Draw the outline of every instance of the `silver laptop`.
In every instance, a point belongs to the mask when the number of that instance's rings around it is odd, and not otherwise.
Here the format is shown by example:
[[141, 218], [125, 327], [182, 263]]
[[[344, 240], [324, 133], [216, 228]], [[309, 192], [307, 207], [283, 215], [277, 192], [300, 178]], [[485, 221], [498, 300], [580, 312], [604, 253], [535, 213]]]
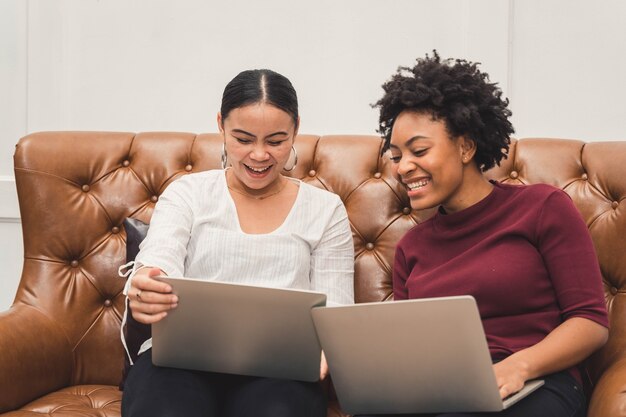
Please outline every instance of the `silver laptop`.
[[326, 304], [326, 295], [309, 291], [267, 288], [236, 284], [181, 278], [160, 278], [159, 279], [170, 284], [179, 298], [178, 307], [168, 313], [165, 318], [152, 326], [152, 352], [154, 365], [214, 372], [309, 381], [319, 381], [321, 349], [311, 316], [311, 308]]
[[500, 397], [484, 332], [475, 300], [470, 296], [450, 297], [361, 304], [313, 309], [312, 314], [318, 334], [326, 356], [341, 408], [349, 414], [387, 414], [465, 412], [486, 412], [503, 410], [542, 385], [543, 381], [530, 381], [521, 392], [503, 401]]

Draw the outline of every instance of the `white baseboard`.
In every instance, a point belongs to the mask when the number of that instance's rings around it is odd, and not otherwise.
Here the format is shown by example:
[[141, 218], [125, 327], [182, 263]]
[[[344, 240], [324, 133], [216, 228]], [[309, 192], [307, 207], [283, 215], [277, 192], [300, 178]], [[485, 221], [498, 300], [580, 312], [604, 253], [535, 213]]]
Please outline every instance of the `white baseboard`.
[[9, 308], [13, 301], [19, 283], [22, 268], [23, 248], [21, 230], [21, 226], [15, 223], [21, 223], [14, 176], [0, 176], [0, 263], [3, 267], [3, 275], [0, 281], [0, 312]]
[[23, 263], [23, 244], [22, 239], [21, 226], [18, 219], [11, 221], [5, 221], [0, 217], [0, 265], [2, 265], [2, 276], [0, 280], [0, 312], [7, 310], [11, 305], [15, 296], [20, 280]]
[[0, 222], [11, 223], [20, 222], [20, 214], [14, 177], [10, 176], [0, 176]]

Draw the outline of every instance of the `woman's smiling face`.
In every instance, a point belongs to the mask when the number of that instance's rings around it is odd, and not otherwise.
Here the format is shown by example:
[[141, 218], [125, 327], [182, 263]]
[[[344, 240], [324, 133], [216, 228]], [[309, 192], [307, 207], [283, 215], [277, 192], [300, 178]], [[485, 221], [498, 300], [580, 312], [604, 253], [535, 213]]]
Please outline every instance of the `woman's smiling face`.
[[262, 193], [270, 190], [278, 185], [279, 175], [289, 158], [294, 139], [297, 134], [297, 126], [290, 114], [270, 104], [261, 102], [240, 107], [232, 110], [224, 120], [218, 114], [218, 123], [220, 130], [224, 137], [224, 143], [232, 173], [239, 186], [257, 193]]
[[451, 138], [448, 132], [444, 121], [436, 119], [429, 113], [421, 113], [410, 111], [404, 111], [398, 115], [394, 123], [392, 131], [389, 151], [394, 171], [399, 179], [406, 187], [412, 208], [420, 210], [435, 207], [441, 205], [450, 213], [465, 208], [463, 202], [465, 201], [463, 188], [465, 167], [470, 162], [473, 155], [473, 144], [463, 137]]

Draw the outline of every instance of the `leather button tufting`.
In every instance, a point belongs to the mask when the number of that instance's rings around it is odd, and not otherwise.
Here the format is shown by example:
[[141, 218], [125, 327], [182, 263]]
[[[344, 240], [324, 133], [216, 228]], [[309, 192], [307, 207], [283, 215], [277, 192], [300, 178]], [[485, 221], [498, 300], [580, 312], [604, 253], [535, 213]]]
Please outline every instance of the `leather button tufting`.
[[377, 172], [373, 175], [374, 177], [375, 178], [380, 179], [382, 176], [383, 175], [379, 172]]
[[79, 264], [77, 260], [72, 260], [70, 263], [70, 265], [74, 268], [78, 267], [78, 263]]
[[614, 201], [611, 203], [611, 207], [614, 209], [617, 209], [619, 205], [619, 202], [618, 201]]
[[88, 184], [87, 186], [86, 184], [81, 187], [82, 191], [87, 192], [91, 189], [90, 188]]
[[616, 287], [612, 287], [610, 288], [610, 292], [612, 295], [616, 295], [618, 293], [618, 289]]
[[111, 229], [111, 231], [114, 235], [115, 234], [119, 233], [119, 229], [120, 231], [119, 227], [115, 226]]
[[411, 213], [411, 208], [409, 207], [404, 207], [402, 210], [403, 214], [408, 215]]
[[365, 245], [366, 249], [370, 251], [374, 249], [374, 244], [370, 242]]
[[583, 173], [581, 177], [583, 180], [588, 180], [588, 175], [587, 173]]
[[511, 179], [516, 179], [520, 176], [519, 175], [517, 171], [511, 171], [510, 175], [509, 175]]
[[192, 171], [192, 165], [186, 165], [185, 170], [185, 171], [190, 172]]
[[104, 301], [104, 304], [107, 308], [108, 307], [112, 306], [112, 301], [108, 299]]
[[150, 200], [154, 203], [156, 203], [158, 200], [158, 196], [155, 195], [151, 197]]
[[314, 177], [316, 175], [316, 171], [314, 170], [310, 170], [308, 174], [310, 177]]
[[122, 163], [122, 164], [124, 167], [128, 167], [130, 165], [130, 161], [128, 160], [124, 160]]

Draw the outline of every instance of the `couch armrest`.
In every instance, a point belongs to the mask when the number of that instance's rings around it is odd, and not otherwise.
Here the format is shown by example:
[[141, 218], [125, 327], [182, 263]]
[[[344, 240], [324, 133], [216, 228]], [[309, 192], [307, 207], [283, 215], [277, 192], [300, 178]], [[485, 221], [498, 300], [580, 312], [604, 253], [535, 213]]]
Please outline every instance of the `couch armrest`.
[[63, 332], [53, 321], [40, 311], [33, 307], [21, 304], [17, 304], [7, 311], [0, 313], [0, 394], [0, 413], [16, 409], [36, 398], [69, 385], [71, 377], [73, 359], [71, 346]]
[[594, 388], [589, 405], [588, 417], [626, 417], [626, 356], [620, 360], [614, 363], [605, 370]]

